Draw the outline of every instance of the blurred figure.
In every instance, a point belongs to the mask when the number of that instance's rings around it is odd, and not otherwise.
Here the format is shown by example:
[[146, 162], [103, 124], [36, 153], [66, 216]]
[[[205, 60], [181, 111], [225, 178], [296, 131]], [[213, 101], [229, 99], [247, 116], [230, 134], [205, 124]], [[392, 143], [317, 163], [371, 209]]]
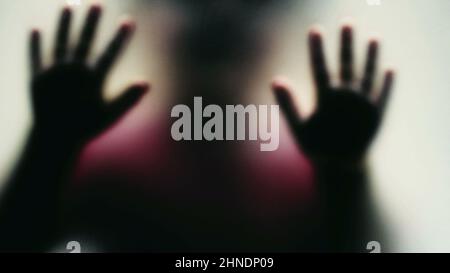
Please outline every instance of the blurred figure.
[[[113, 131], [108, 134], [116, 137], [99, 139], [83, 153], [75, 182], [70, 190], [61, 196], [61, 185], [68, 177], [82, 146], [120, 117], [141, 98], [147, 88], [145, 84], [135, 84], [112, 105], [105, 105], [100, 96], [105, 76], [133, 29], [130, 23], [123, 24], [111, 45], [93, 68], [86, 67], [85, 62], [100, 13], [99, 7], [92, 7], [73, 59], [65, 61], [70, 10], [63, 11], [55, 51], [55, 66], [41, 73], [38, 32], [34, 32], [32, 40], [33, 94], [38, 137], [30, 137], [30, 144], [3, 200], [6, 222], [4, 234], [14, 234], [6, 248], [42, 250], [57, 238], [72, 238], [85, 237], [99, 243], [104, 251], [361, 251], [365, 235], [351, 230], [366, 231], [363, 221], [368, 212], [362, 205], [367, 203], [363, 167], [364, 155], [379, 125], [392, 81], [392, 73], [387, 73], [382, 95], [373, 103], [368, 100], [371, 92], [378, 44], [371, 41], [364, 80], [359, 87], [354, 81], [352, 58], [352, 30], [348, 27], [342, 31], [342, 86], [335, 88], [330, 86], [320, 35], [313, 31], [310, 36], [311, 56], [319, 97], [317, 111], [309, 121], [303, 121], [296, 115], [287, 86], [279, 82], [274, 83], [275, 92], [298, 141], [310, 162], [298, 152], [295, 157], [286, 157], [279, 153], [261, 153], [248, 142], [174, 142], [170, 135], [170, 108], [177, 104], [192, 105], [193, 96], [202, 96], [205, 104], [251, 104], [246, 95], [271, 46], [270, 34], [255, 26], [281, 2], [269, 1], [237, 1], [170, 2], [191, 17], [172, 37], [168, 50], [173, 69], [171, 87], [175, 94], [157, 123], [144, 126], [132, 136]], [[317, 197], [308, 185], [311, 178], [310, 163], [317, 179]], [[25, 238], [21, 229], [37, 223], [36, 229]], [[65, 199], [61, 214], [57, 203], [59, 195]], [[56, 222], [59, 216], [63, 217], [60, 229]], [[70, 99], [61, 95], [64, 88]], [[57, 147], [49, 153], [48, 146]], [[29, 204], [40, 204], [30, 209]], [[44, 184], [32, 184], [35, 180]]]

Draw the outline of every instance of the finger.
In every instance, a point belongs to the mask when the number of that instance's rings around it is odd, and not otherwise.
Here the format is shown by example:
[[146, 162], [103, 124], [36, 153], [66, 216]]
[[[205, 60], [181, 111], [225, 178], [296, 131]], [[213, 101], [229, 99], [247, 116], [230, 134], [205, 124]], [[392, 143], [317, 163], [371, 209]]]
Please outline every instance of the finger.
[[341, 34], [341, 46], [340, 57], [341, 67], [340, 74], [341, 80], [344, 85], [350, 85], [353, 79], [353, 31], [351, 26], [343, 26]]
[[105, 77], [113, 65], [122, 50], [134, 31], [135, 27], [134, 23], [130, 21], [122, 23], [114, 38], [107, 48], [105, 52], [99, 60], [97, 66], [97, 71], [101, 77]]
[[74, 57], [76, 61], [81, 62], [85, 61], [89, 53], [95, 34], [102, 10], [100, 5], [93, 5], [89, 10], [85, 24], [83, 28], [79, 43], [76, 49]]
[[385, 73], [385, 75], [384, 80], [381, 92], [377, 103], [380, 111], [382, 114], [385, 110], [391, 93], [392, 86], [394, 81], [394, 73], [391, 69]]
[[322, 42], [322, 38], [320, 33], [316, 30], [311, 30], [309, 36], [309, 42], [311, 63], [313, 72], [313, 76], [317, 87], [319, 102], [324, 92], [329, 88], [329, 76], [326, 64], [325, 59]]
[[31, 68], [31, 72], [33, 76], [37, 74], [41, 71], [42, 67], [42, 62], [41, 49], [40, 40], [41, 40], [39, 31], [35, 29], [31, 32], [30, 43], [30, 50]]
[[298, 111], [293, 100], [291, 93], [288, 86], [283, 82], [279, 80], [274, 80], [272, 84], [272, 89], [278, 104], [279, 104], [287, 120], [290, 127], [297, 136], [300, 129], [301, 123], [301, 119]]
[[121, 96], [108, 106], [107, 115], [106, 119], [107, 125], [111, 124], [121, 117], [128, 111], [146, 94], [150, 87], [147, 83], [138, 83], [129, 87]]
[[64, 61], [67, 51], [67, 45], [68, 41], [70, 24], [72, 13], [71, 9], [69, 7], [65, 7], [62, 12], [60, 19], [59, 26], [56, 38], [54, 53], [54, 56], [55, 62], [59, 63], [63, 61]]
[[373, 84], [376, 71], [376, 64], [378, 52], [378, 42], [374, 40], [372, 40], [369, 44], [367, 52], [367, 57], [364, 75], [361, 88], [364, 95], [370, 95], [370, 93], [373, 88]]

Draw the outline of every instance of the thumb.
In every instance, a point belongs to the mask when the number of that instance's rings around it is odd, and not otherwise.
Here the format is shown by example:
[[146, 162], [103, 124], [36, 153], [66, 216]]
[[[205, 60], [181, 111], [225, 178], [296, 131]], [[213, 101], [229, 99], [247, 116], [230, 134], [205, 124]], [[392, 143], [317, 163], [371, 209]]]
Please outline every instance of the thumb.
[[125, 90], [122, 95], [121, 95], [107, 107], [107, 119], [105, 123], [110, 124], [116, 121], [124, 115], [147, 93], [151, 86], [147, 83], [137, 83], [132, 85]]
[[294, 102], [292, 96], [289, 86], [285, 82], [284, 80], [277, 78], [272, 83], [272, 89], [274, 93], [275, 97], [287, 120], [289, 125], [293, 131], [293, 132], [298, 133], [298, 128], [299, 130], [301, 124], [301, 120], [298, 111]]

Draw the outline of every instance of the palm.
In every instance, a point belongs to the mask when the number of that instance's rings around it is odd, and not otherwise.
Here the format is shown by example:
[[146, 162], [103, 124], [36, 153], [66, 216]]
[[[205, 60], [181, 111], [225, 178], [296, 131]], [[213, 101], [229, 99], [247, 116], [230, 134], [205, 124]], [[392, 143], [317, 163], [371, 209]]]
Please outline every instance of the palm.
[[96, 80], [92, 72], [86, 67], [79, 65], [63, 65], [54, 67], [37, 77], [33, 83], [34, 106], [36, 123], [46, 127], [59, 127], [58, 130], [74, 133], [79, 131], [88, 132], [94, 132], [99, 126], [104, 115], [105, 106], [102, 100], [100, 90], [101, 83]]
[[32, 99], [36, 126], [47, 132], [74, 139], [87, 139], [103, 130], [128, 110], [144, 93], [146, 86], [141, 84], [136, 84], [132, 86], [117, 100], [111, 104], [107, 104], [103, 101], [102, 94], [103, 84], [108, 73], [123, 46], [133, 30], [133, 25], [129, 23], [123, 23], [114, 39], [104, 54], [94, 66], [89, 66], [86, 61], [95, 33], [101, 10], [99, 6], [93, 6], [90, 10], [81, 36], [79, 44], [72, 54], [67, 53], [67, 42], [69, 35], [69, 27], [71, 19], [71, 10], [67, 8], [62, 12], [54, 53], [55, 64], [47, 69], [42, 69], [39, 48], [39, 32], [34, 31], [32, 37], [32, 67], [33, 71], [32, 88]]
[[286, 115], [298, 141], [307, 155], [314, 159], [359, 159], [364, 155], [377, 131], [392, 83], [393, 76], [392, 72], [386, 73], [384, 84], [378, 99], [372, 102], [373, 84], [376, 65], [376, 58], [378, 46], [377, 42], [373, 41], [369, 45], [367, 62], [363, 79], [361, 83], [355, 83], [353, 73], [352, 38], [352, 28], [344, 27], [342, 34], [341, 61], [341, 84], [337, 87], [331, 86], [323, 53], [321, 36], [316, 32], [311, 32], [310, 39], [311, 58], [313, 67], [313, 72], [317, 87], [318, 101], [316, 110], [308, 120], [301, 120], [296, 111], [287, 87], [282, 83], [274, 83], [274, 88], [279, 102]]
[[353, 157], [358, 156], [366, 150], [378, 127], [380, 116], [377, 108], [366, 99], [349, 90], [335, 90], [325, 98], [320, 108], [315, 112], [311, 118], [302, 125], [300, 129], [299, 140], [304, 150], [308, 154], [323, 157], [335, 157], [339, 158], [348, 156]]

